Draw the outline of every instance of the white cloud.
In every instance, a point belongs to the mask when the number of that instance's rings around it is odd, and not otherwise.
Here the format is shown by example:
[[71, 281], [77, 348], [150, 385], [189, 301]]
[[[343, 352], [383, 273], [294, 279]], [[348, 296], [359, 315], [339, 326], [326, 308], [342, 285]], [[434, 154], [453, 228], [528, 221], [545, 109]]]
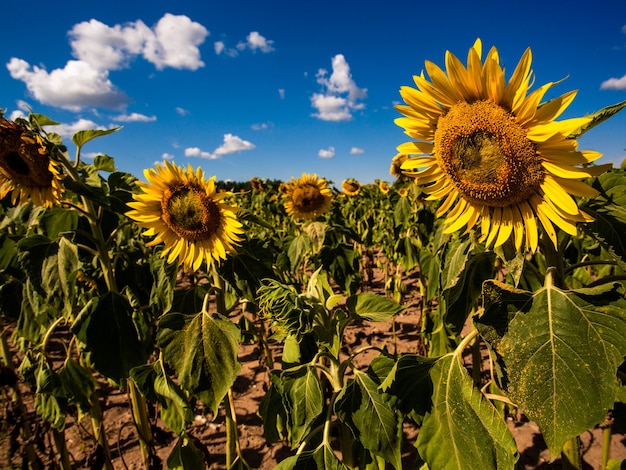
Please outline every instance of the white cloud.
[[177, 113], [182, 116], [185, 116], [189, 114], [189, 112], [188, 110], [181, 107], [177, 107], [175, 108]]
[[223, 53], [231, 57], [236, 57], [239, 53], [244, 51], [247, 49], [255, 52], [258, 50], [264, 53], [269, 53], [276, 49], [273, 47], [274, 41], [267, 39], [256, 31], [253, 31], [248, 34], [245, 41], [239, 41], [235, 47], [227, 47], [223, 41], [218, 41], [214, 42], [214, 49], [216, 54], [219, 55]]
[[280, 99], [284, 99], [285, 97], [285, 89], [282, 89], [282, 88], [278, 90], [279, 95]]
[[184, 15], [173, 15], [167, 12], [152, 29], [147, 26], [140, 20], [122, 25], [109, 26], [94, 19], [75, 25], [69, 33], [73, 56], [97, 69], [114, 70], [127, 67], [134, 56], [141, 55], [159, 69], [167, 67], [195, 70], [203, 66], [198, 48], [209, 34], [208, 29]]
[[124, 122], [152, 122], [157, 120], [157, 116], [148, 116], [138, 113], [134, 112], [129, 114], [124, 114], [111, 118], [115, 121]]
[[359, 155], [364, 153], [364, 149], [356, 147], [352, 147], [350, 150], [350, 155]]
[[275, 50], [273, 46], [274, 40], [268, 40], [256, 31], [252, 31], [247, 37], [247, 47], [254, 51], [259, 50], [264, 53], [268, 53]]
[[50, 72], [37, 66], [32, 66], [22, 59], [11, 58], [7, 66], [12, 78], [23, 81], [34, 98], [41, 103], [59, 107], [77, 112], [84, 107], [99, 107], [118, 108], [124, 105], [129, 101], [127, 96], [113, 85], [108, 76], [108, 71], [95, 69], [88, 62], [69, 60], [63, 69], [56, 69]]
[[350, 68], [345, 58], [342, 54], [337, 54], [332, 59], [332, 74], [328, 77], [328, 71], [324, 69], [319, 69], [316, 75], [317, 81], [323, 88], [323, 93], [314, 93], [311, 98], [311, 104], [318, 111], [312, 115], [322, 120], [333, 121], [344, 121], [352, 118], [352, 112], [356, 110], [362, 109], [366, 106], [358, 101], [365, 98], [367, 94], [367, 89], [359, 88], [354, 81], [350, 72]]
[[236, 153], [247, 150], [251, 150], [255, 148], [254, 144], [230, 133], [224, 134], [224, 140], [222, 145], [217, 148], [212, 152], [204, 151], [197, 147], [190, 147], [185, 149], [184, 154], [187, 157], [196, 157], [208, 159], [217, 159], [224, 155]]
[[600, 89], [607, 90], [607, 89], [614, 90], [626, 90], [626, 74], [620, 78], [611, 78], [605, 81], [601, 84]]
[[263, 123], [256, 123], [251, 126], [252, 129], [256, 131], [265, 130], [275, 127], [273, 122], [265, 122]]
[[119, 25], [109, 26], [94, 19], [76, 24], [69, 32], [72, 54], [76, 60], [68, 60], [64, 67], [55, 69], [49, 72], [42, 66], [32, 65], [22, 59], [12, 57], [7, 66], [12, 78], [23, 81], [31, 95], [41, 103], [74, 111], [89, 107], [121, 108], [129, 102], [129, 98], [114, 86], [109, 77], [109, 71], [128, 67], [133, 59], [140, 55], [160, 70], [166, 67], [195, 70], [203, 66], [198, 47], [210, 33], [202, 24], [192, 21], [186, 16], [166, 13], [152, 29], [140, 21]]
[[68, 124], [66, 123], [62, 123], [58, 125], [48, 126], [44, 126], [44, 130], [48, 132], [53, 132], [58, 134], [65, 138], [70, 138], [77, 132], [85, 130], [103, 130], [107, 129], [106, 127], [98, 124], [93, 121], [88, 119], [81, 118], [73, 123]]
[[320, 149], [318, 152], [318, 156], [321, 158], [327, 159], [332, 158], [335, 156], [335, 149], [333, 146], [329, 146], [329, 148], [327, 149]]
[[166, 152], [164, 152], [161, 157], [165, 162], [165, 160], [169, 161], [173, 160], [175, 157], [174, 155]]

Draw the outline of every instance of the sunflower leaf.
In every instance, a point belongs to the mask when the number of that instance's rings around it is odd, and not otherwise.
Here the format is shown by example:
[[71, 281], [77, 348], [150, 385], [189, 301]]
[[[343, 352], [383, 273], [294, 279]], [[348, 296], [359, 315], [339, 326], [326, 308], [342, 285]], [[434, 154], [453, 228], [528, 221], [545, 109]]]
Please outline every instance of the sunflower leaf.
[[358, 316], [360, 318], [371, 321], [387, 321], [399, 314], [405, 307], [386, 297], [370, 293], [361, 293], [350, 296], [346, 301], [346, 305], [351, 314]]
[[[551, 285], [549, 272], [547, 285], [532, 294], [514, 290], [494, 280], [486, 283], [493, 292], [485, 300], [485, 313], [480, 321], [486, 324], [493, 322], [491, 332], [498, 352], [502, 357], [507, 373], [509, 396], [529, 418], [537, 423], [542, 431], [552, 458], [556, 457], [567, 440], [578, 435], [604, 420], [608, 409], [613, 406], [618, 390], [616, 372], [626, 353], [626, 300], [617, 292], [618, 284], [568, 291], [561, 290]], [[507, 317], [512, 321], [505, 325]]]
[[339, 394], [335, 403], [335, 410], [340, 420], [349, 427], [357, 440], [368, 450], [373, 454], [383, 458], [397, 469], [402, 468], [400, 449], [401, 439], [401, 420], [398, 413], [394, 410], [379, 391], [377, 383], [367, 374], [356, 369], [354, 369], [354, 379], [350, 379]]
[[503, 416], [473, 385], [460, 356], [455, 353], [442, 356], [433, 367], [430, 372], [434, 388], [432, 409], [425, 417], [417, 439], [416, 445], [421, 456], [428, 464], [429, 468], [444, 470], [464, 468], [496, 469], [503, 468], [513, 468], [517, 459], [517, 450], [515, 442], [507, 427]]
[[81, 147], [88, 142], [98, 137], [108, 135], [117, 131], [123, 127], [119, 126], [114, 128], [103, 130], [99, 129], [93, 130], [84, 130], [76, 132], [73, 136], [72, 140], [77, 147]]
[[158, 323], [157, 345], [161, 348], [165, 358], [176, 372], [182, 388], [198, 397], [216, 414], [220, 403], [234, 382], [241, 367], [237, 358], [239, 342], [239, 329], [235, 324], [221, 315], [202, 312], [192, 315], [172, 312], [164, 315]]
[[626, 107], [626, 100], [603, 108], [587, 116], [587, 117], [591, 117], [591, 121], [586, 124], [570, 134], [568, 137], [570, 139], [576, 139], [589, 130], [611, 117]]
[[287, 411], [289, 419], [289, 435], [292, 446], [298, 446], [307, 435], [311, 429], [312, 425], [322, 413], [324, 401], [320, 382], [314, 367], [306, 365], [286, 370], [281, 374], [283, 393], [283, 399], [287, 405]]

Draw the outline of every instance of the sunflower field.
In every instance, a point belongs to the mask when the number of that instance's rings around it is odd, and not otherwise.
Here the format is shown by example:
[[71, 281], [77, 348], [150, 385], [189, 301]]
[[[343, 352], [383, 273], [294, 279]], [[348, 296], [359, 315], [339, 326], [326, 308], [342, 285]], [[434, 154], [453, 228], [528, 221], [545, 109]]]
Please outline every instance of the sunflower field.
[[[401, 86], [398, 125], [406, 135], [389, 154], [390, 173], [369, 184], [348, 178], [336, 186], [321, 175], [302, 173], [285, 182], [258, 178], [228, 184], [200, 169], [165, 161], [138, 177], [118, 170], [113, 157], [103, 154], [87, 161], [81, 155], [86, 144], [120, 129], [79, 131], [66, 143], [54, 132], [55, 120], [37, 113], [11, 121], [0, 114], [0, 452], [4, 468], [127, 468], [118, 438], [105, 431], [107, 395], [119, 392], [127, 396], [131, 419], [120, 427], [130, 429], [141, 450], [140, 469], [251, 469], [238, 418], [238, 397], [233, 387], [242, 371], [242, 348], [251, 351], [266, 377], [256, 409], [267, 443], [282, 443], [287, 451], [274, 463], [276, 469], [524, 469], [507, 417], [522, 414], [539, 427], [551, 459], [566, 469], [583, 469], [581, 435], [594, 428], [602, 428], [601, 470], [626, 468], [626, 460], [611, 458], [612, 423], [624, 419], [626, 398], [626, 170], [598, 163], [599, 152], [578, 149], [578, 137], [626, 107], [626, 101], [579, 118], [558, 119], [575, 97], [575, 91], [544, 101], [554, 82], [534, 88], [531, 50], [526, 51], [508, 77], [495, 47], [484, 53], [479, 39], [468, 51], [466, 64], [447, 51], [444, 70], [428, 60], [412, 86]], [[191, 427], [196, 419], [224, 421], [224, 453], [212, 454]], [[410, 307], [418, 312], [410, 353], [397, 348], [397, 321]], [[388, 329], [382, 341], [370, 337], [360, 347], [348, 348], [346, 331], [359, 332], [366, 324]], [[66, 433], [69, 422], [79, 425], [85, 440], [70, 447]], [[174, 436], [166, 455], [159, 451], [159, 433]], [[381, 278], [380, 290], [371, 289], [375, 270]], [[415, 449], [410, 463], [403, 455], [407, 444]], [[409, 440], [404, 429], [409, 425], [417, 431]]]

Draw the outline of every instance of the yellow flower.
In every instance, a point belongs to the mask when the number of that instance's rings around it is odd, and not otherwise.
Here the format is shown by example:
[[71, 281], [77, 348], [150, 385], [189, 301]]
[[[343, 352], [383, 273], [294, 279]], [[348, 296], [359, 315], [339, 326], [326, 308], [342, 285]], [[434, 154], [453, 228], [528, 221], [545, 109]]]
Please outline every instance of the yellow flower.
[[318, 179], [316, 174], [310, 174], [303, 173], [301, 177], [297, 179], [293, 178], [287, 187], [286, 193], [282, 194], [285, 200], [285, 208], [288, 214], [297, 218], [301, 218], [312, 219], [322, 214], [328, 210], [332, 201], [332, 193], [325, 179]]
[[264, 190], [264, 187], [262, 181], [258, 178], [254, 177], [250, 179], [251, 188], [255, 191], [260, 192]]
[[186, 269], [198, 270], [206, 259], [207, 266], [226, 258], [226, 253], [234, 250], [235, 246], [243, 239], [239, 236], [243, 233], [242, 224], [236, 219], [236, 208], [228, 205], [222, 201], [229, 193], [215, 190], [215, 177], [205, 179], [203, 170], [198, 167], [195, 173], [190, 164], [186, 170], [165, 160], [165, 167], [156, 164], [156, 170], [148, 169], [143, 171], [148, 183], [138, 182], [143, 193], [133, 194], [134, 201], [127, 204], [133, 209], [125, 214], [136, 221], [140, 226], [146, 229], [142, 234], [156, 237], [146, 245], [153, 246], [163, 242], [165, 246], [162, 253], [163, 257], [167, 256], [167, 262], [171, 263], [178, 259]]
[[388, 183], [384, 181], [379, 181], [378, 185], [379, 189], [383, 194], [387, 194], [388, 193], [390, 189]]
[[446, 233], [452, 233], [466, 226], [468, 231], [480, 224], [480, 240], [497, 247], [512, 237], [518, 251], [523, 246], [535, 252], [538, 245], [539, 221], [544, 231], [556, 246], [557, 240], [555, 225], [571, 235], [577, 234], [576, 223], [592, 221], [589, 215], [581, 211], [572, 196], [594, 196], [596, 191], [580, 180], [603, 173], [610, 165], [580, 167], [599, 158], [602, 154], [592, 151], [578, 151], [576, 139], [567, 138], [591, 120], [587, 117], [555, 121], [572, 101], [576, 93], [569, 92], [546, 103], [540, 102], [554, 83], [548, 83], [529, 93], [533, 80], [530, 49], [526, 50], [507, 82], [495, 47], [489, 51], [483, 64], [481, 40], [477, 40], [469, 51], [466, 68], [450, 51], [446, 52], [446, 72], [430, 61], [426, 61], [425, 65], [430, 81], [422, 74], [413, 78], [418, 89], [402, 86], [400, 93], [406, 104], [395, 108], [406, 116], [395, 120], [414, 141], [404, 143], [397, 148], [398, 152], [413, 156], [402, 164], [403, 171], [422, 185], [430, 200], [445, 198], [436, 215], [441, 218], [445, 214]]
[[408, 159], [408, 155], [399, 153], [393, 158], [390, 167], [390, 171], [389, 171], [391, 175], [401, 179], [404, 175], [402, 171], [402, 164]]
[[349, 196], [354, 196], [358, 195], [361, 189], [361, 184], [356, 180], [351, 178], [343, 181], [342, 184], [342, 189], [345, 194]]
[[51, 156], [39, 135], [30, 132], [23, 126], [15, 122], [0, 118], [0, 199], [11, 193], [12, 204], [24, 204], [31, 200], [36, 205], [51, 207], [61, 201], [63, 189], [62, 182], [63, 177], [61, 167]]
[[398, 190], [398, 194], [402, 197], [404, 198], [408, 196], [408, 189], [406, 188], [402, 188]]

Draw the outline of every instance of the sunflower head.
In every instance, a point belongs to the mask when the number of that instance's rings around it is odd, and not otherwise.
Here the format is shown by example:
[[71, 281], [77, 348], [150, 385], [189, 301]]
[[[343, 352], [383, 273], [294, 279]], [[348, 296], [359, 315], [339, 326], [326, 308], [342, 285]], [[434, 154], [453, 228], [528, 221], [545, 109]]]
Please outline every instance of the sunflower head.
[[358, 195], [361, 189], [360, 183], [355, 179], [350, 178], [343, 181], [342, 184], [342, 189], [345, 194], [349, 196], [354, 196]]
[[16, 122], [0, 118], [0, 199], [11, 193], [12, 204], [24, 204], [30, 201], [37, 205], [51, 207], [61, 201], [63, 189], [62, 182], [63, 177], [60, 165], [53, 159], [40, 135], [30, 131], [24, 126]]
[[170, 264], [177, 259], [187, 269], [198, 270], [205, 260], [208, 266], [225, 258], [227, 252], [233, 251], [242, 238], [243, 228], [236, 216], [236, 208], [227, 204], [223, 200], [229, 193], [216, 191], [215, 177], [206, 180], [201, 167], [194, 171], [190, 164], [186, 170], [172, 163], [166, 161], [163, 167], [157, 164], [156, 170], [148, 169], [144, 173], [148, 183], [138, 182], [141, 192], [133, 195], [134, 201], [127, 204], [133, 209], [125, 214], [145, 229], [144, 235], [156, 237], [147, 245], [152, 246], [161, 243], [165, 245], [162, 254]]
[[288, 191], [289, 187], [289, 183], [281, 182], [278, 187], [278, 191], [281, 195], [285, 195]]
[[324, 178], [319, 179], [316, 174], [309, 174], [303, 173], [301, 177], [297, 179], [293, 178], [289, 184], [286, 193], [282, 194], [285, 199], [285, 208], [288, 214], [296, 218], [312, 219], [326, 212], [329, 208], [333, 198], [332, 192]]
[[384, 194], [386, 194], [388, 193], [390, 189], [388, 183], [385, 181], [379, 181], [378, 183], [378, 187], [380, 191]]
[[402, 164], [409, 158], [407, 154], [400, 153], [393, 157], [391, 161], [389, 173], [393, 176], [400, 179], [404, 178], [405, 174], [402, 170]]
[[259, 192], [261, 192], [264, 190], [264, 186], [262, 182], [259, 178], [254, 177], [250, 179], [250, 183], [252, 190]]
[[398, 189], [398, 195], [403, 198], [409, 197], [408, 196], [408, 189], [405, 187]]
[[395, 121], [413, 140], [398, 146], [398, 162], [404, 153], [410, 157], [399, 163], [402, 173], [416, 180], [430, 200], [443, 199], [437, 213], [438, 218], [445, 216], [446, 232], [451, 233], [465, 227], [467, 231], [479, 226], [481, 240], [497, 247], [512, 237], [518, 250], [524, 247], [533, 251], [537, 249], [540, 226], [556, 246], [555, 225], [570, 234], [576, 235], [576, 223], [592, 220], [587, 214], [581, 211], [572, 196], [592, 196], [597, 192], [581, 181], [604, 171], [608, 166], [587, 166], [602, 155], [591, 151], [578, 151], [576, 140], [569, 137], [589, 122], [588, 117], [556, 121], [558, 117], [573, 100], [575, 91], [546, 102], [541, 101], [554, 82], [532, 90], [531, 52], [528, 48], [507, 81], [495, 46], [482, 60], [482, 42], [478, 39], [469, 51], [466, 66], [448, 50], [445, 58], [446, 72], [428, 60], [425, 65], [429, 80], [423, 73], [414, 77], [416, 88], [402, 86], [400, 93], [406, 104], [395, 108], [405, 116]]

